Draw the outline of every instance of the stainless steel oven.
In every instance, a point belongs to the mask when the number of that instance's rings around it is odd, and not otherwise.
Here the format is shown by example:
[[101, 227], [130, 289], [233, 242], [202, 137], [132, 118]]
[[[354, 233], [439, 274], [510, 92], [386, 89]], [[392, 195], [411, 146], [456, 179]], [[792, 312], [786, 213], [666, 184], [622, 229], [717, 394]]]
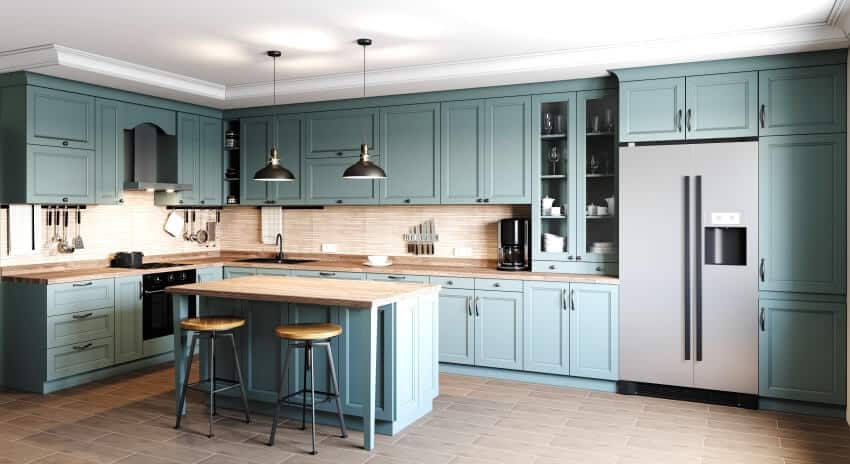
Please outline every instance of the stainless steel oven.
[[[191, 270], [148, 274], [143, 276], [143, 340], [149, 340], [173, 334], [173, 308], [172, 297], [164, 291], [166, 287], [191, 283], [196, 283], [196, 270]], [[189, 314], [192, 318], [196, 313], [196, 299], [189, 298]]]

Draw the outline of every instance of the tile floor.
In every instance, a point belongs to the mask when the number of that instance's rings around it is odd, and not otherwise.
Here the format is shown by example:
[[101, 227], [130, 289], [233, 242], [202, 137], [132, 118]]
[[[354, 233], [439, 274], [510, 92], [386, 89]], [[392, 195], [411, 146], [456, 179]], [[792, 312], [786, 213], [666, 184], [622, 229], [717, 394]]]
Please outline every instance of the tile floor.
[[[396, 437], [378, 436], [377, 449], [370, 453], [359, 448], [363, 436], [353, 431], [347, 441], [336, 437], [334, 427], [320, 427], [320, 455], [310, 456], [310, 433], [297, 430], [291, 421], [280, 430], [275, 448], [266, 447], [269, 419], [257, 416], [251, 425], [219, 416], [214, 439], [206, 438], [205, 408], [200, 395], [193, 397], [183, 431], [173, 429], [173, 371], [169, 365], [47, 396], [39, 396], [0, 391], [0, 463], [79, 464], [97, 463], [146, 464], [201, 463], [206, 464], [329, 463], [408, 464], [520, 464], [593, 463], [757, 464], [850, 463], [850, 429], [842, 420], [782, 414], [528, 384], [453, 375], [441, 375], [441, 396], [436, 400], [434, 412]], [[236, 411], [223, 411], [237, 417]]]

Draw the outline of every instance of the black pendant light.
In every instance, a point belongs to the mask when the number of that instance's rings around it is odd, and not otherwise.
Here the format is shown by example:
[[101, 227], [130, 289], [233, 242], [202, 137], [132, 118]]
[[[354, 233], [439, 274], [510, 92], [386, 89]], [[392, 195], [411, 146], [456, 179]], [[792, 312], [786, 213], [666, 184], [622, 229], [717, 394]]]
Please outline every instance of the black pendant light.
[[[293, 173], [281, 165], [276, 143], [274, 143], [270, 151], [269, 160], [267, 165], [256, 172], [253, 178], [256, 181], [294, 181], [295, 177]], [[276, 59], [282, 55], [280, 51], [275, 50], [271, 50], [266, 52], [268, 56], [273, 58], [273, 104], [276, 105]]]
[[[346, 169], [342, 177], [346, 179], [385, 179], [387, 176], [385, 171], [378, 165], [369, 160], [368, 145], [364, 143], [360, 148], [360, 158], [356, 163]], [[366, 97], [366, 48], [372, 44], [372, 40], [367, 38], [362, 38], [357, 40], [357, 44], [363, 47], [363, 96]]]

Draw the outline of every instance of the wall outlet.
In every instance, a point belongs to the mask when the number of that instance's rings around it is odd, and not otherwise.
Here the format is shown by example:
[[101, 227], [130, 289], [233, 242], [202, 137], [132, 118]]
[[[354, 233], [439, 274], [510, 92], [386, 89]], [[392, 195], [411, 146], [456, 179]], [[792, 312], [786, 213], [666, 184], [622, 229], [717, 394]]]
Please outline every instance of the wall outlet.
[[336, 253], [337, 251], [337, 245], [335, 244], [324, 244], [324, 243], [321, 245], [321, 249], [323, 253]]
[[471, 257], [472, 255], [472, 249], [469, 247], [455, 247], [453, 251], [455, 257]]

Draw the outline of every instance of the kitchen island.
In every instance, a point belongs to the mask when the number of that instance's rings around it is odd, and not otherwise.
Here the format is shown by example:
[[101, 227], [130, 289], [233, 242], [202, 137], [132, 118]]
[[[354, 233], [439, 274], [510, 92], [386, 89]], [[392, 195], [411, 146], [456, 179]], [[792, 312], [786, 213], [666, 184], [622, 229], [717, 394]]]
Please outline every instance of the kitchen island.
[[[236, 331], [243, 372], [253, 412], [271, 413], [277, 395], [278, 379], [285, 347], [275, 334], [275, 326], [290, 323], [329, 322], [341, 325], [344, 333], [331, 342], [338, 368], [343, 407], [348, 423], [353, 416], [362, 418], [364, 448], [373, 449], [375, 432], [393, 435], [431, 411], [433, 399], [438, 395], [438, 285], [366, 281], [325, 280], [297, 277], [261, 275], [170, 287], [166, 290], [174, 297], [175, 392], [181, 391], [187, 365], [189, 345], [187, 333], [181, 330], [179, 322], [188, 317], [189, 299], [199, 297], [198, 316], [235, 315], [245, 318], [247, 324]], [[226, 356], [226, 349], [216, 353], [217, 377], [235, 378], [233, 359]], [[303, 366], [297, 358], [289, 374], [285, 391], [290, 392], [301, 388]], [[315, 368], [316, 388], [324, 391], [329, 380], [325, 363], [316, 362]], [[332, 411], [333, 405], [327, 403], [317, 407], [318, 411]], [[206, 357], [206, 346], [202, 346], [201, 356]]]

